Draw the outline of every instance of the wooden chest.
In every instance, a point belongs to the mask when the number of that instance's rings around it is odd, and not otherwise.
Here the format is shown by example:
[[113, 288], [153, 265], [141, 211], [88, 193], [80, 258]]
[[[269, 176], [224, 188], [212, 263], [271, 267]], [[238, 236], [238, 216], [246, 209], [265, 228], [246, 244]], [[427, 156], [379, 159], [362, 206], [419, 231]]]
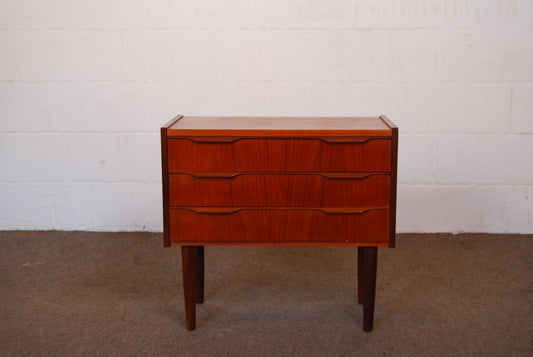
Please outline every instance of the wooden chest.
[[394, 246], [397, 130], [385, 117], [365, 118], [238, 118], [184, 117], [179, 116], [162, 130], [163, 149], [164, 225], [165, 245], [229, 244], [352, 245]]
[[[384, 116], [376, 117], [271, 118], [263, 117], [190, 117], [178, 116], [161, 128], [163, 184], [164, 246], [191, 247], [192, 260], [200, 259], [203, 266], [203, 246], [224, 244], [241, 245], [354, 245], [362, 247], [395, 246], [396, 185], [398, 128]], [[363, 249], [360, 254], [361, 261], [364, 254]]]

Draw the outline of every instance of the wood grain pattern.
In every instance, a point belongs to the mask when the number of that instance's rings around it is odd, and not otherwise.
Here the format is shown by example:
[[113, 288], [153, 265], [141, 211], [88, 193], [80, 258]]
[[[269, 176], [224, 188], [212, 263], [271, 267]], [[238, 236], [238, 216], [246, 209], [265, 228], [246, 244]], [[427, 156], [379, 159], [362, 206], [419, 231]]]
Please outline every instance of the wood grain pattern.
[[373, 321], [375, 301], [377, 260], [377, 247], [362, 247], [363, 254], [362, 252], [363, 261], [362, 265], [363, 271], [362, 275], [363, 295], [363, 330], [369, 332], [373, 330]]
[[204, 254], [204, 246], [194, 246], [194, 265], [195, 287], [195, 303], [203, 303], [204, 301]]
[[389, 220], [390, 228], [389, 247], [394, 249], [395, 245], [396, 228], [397, 190], [397, 176], [398, 154], [398, 146], [399, 128], [389, 119], [385, 115], [381, 115], [380, 118], [390, 127], [392, 131], [391, 144], [391, 173], [390, 196], [390, 222]]
[[368, 136], [390, 136], [391, 132], [390, 127], [380, 117], [191, 117], [187, 116], [172, 126], [169, 131], [169, 137], [202, 135], [207, 136], [225, 136], [229, 135], [242, 136], [252, 136], [270, 137], [281, 136], [316, 137], [324, 134], [330, 136], [355, 136], [359, 135]]
[[162, 126], [161, 131], [161, 140], [162, 180], [162, 188], [163, 210], [163, 226], [164, 246], [169, 248], [170, 244], [169, 205], [169, 183], [168, 160], [168, 149], [167, 128]]
[[181, 246], [182, 255], [182, 274], [184, 293], [184, 300], [186, 315], [186, 326], [188, 330], [194, 330], [196, 327], [196, 308], [195, 304], [196, 292], [196, 274], [195, 270], [196, 266], [195, 259], [195, 247], [191, 246]]
[[276, 207], [313, 206], [336, 207], [389, 207], [390, 175], [386, 174], [351, 175], [307, 174], [258, 174], [236, 173], [224, 176], [219, 174], [211, 176], [204, 174], [199, 177], [193, 174], [169, 174], [169, 206], [269, 206]]
[[178, 121], [184, 117], [181, 115], [177, 115], [160, 129], [161, 142], [162, 178], [162, 182], [163, 214], [163, 225], [164, 247], [170, 247], [170, 237], [169, 214], [169, 182], [168, 159], [168, 128], [175, 124]]
[[182, 239], [188, 242], [209, 243], [245, 243], [250, 244], [264, 242], [268, 242], [272, 244], [279, 242], [298, 242], [307, 244], [331, 242], [354, 244], [361, 242], [387, 244], [389, 235], [389, 209], [375, 209], [362, 214], [328, 214], [316, 210], [304, 209], [262, 209], [240, 210], [234, 213], [227, 214], [213, 213], [198, 213], [187, 209], [170, 208], [170, 230], [180, 234], [171, 236], [172, 242], [178, 242]]
[[245, 138], [235, 141], [225, 143], [215, 142], [197, 142], [187, 138], [175, 139], [168, 139], [169, 172], [218, 172], [229, 171], [284, 172], [391, 172], [391, 139], [373, 139], [362, 143], [356, 142], [349, 142], [331, 143], [317, 138], [301, 139], [292, 138], [282, 139], [276, 138], [264, 139]]
[[266, 117], [188, 117], [178, 116], [161, 128], [164, 234], [165, 246], [181, 245], [187, 328], [195, 329], [195, 302], [203, 302], [204, 264], [204, 245], [258, 245], [262, 244], [291, 245], [358, 245], [358, 301], [364, 305], [364, 331], [371, 331], [373, 327], [377, 257], [377, 246], [394, 247], [395, 241], [398, 129], [387, 117], [270, 118]]
[[363, 273], [364, 271], [364, 249], [362, 246], [358, 246], [357, 268], [357, 276], [358, 298], [358, 303], [360, 304], [364, 304], [364, 283], [363, 285], [364, 279]]

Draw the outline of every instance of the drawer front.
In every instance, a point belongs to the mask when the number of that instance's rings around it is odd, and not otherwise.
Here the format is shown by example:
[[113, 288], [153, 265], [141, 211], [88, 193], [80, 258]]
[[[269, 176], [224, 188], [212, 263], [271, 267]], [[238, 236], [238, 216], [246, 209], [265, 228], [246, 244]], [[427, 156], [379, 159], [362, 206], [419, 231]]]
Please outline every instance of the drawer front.
[[389, 237], [389, 209], [377, 209], [359, 213], [345, 213], [316, 209], [240, 209], [228, 212], [207, 209], [203, 210], [186, 208], [171, 208], [170, 213], [170, 219], [171, 243], [178, 244], [213, 244], [223, 243], [234, 244], [261, 243], [268, 244], [272, 243], [299, 244], [362, 244], [386, 245]]
[[390, 176], [386, 174], [372, 174], [368, 175], [348, 174], [254, 174], [239, 173], [235, 174], [222, 174], [170, 174], [169, 181], [169, 202], [171, 206], [233, 206], [294, 207], [302, 206], [321, 207], [365, 207], [388, 208], [390, 196]]
[[222, 138], [199, 139], [189, 138], [170, 138], [168, 142], [168, 172], [240, 172], [245, 171], [268, 172], [276, 171], [289, 172], [391, 172], [391, 139], [355, 139], [351, 138], [329, 139], [320, 138], [298, 139]]

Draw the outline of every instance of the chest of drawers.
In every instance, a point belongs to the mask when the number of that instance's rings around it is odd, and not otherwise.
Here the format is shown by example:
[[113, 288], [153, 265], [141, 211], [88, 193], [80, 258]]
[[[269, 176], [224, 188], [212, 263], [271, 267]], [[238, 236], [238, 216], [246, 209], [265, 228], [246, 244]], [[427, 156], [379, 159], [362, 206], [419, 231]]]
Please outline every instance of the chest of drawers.
[[271, 118], [249, 117], [188, 117], [178, 116], [161, 129], [162, 150], [164, 246], [182, 246], [182, 258], [187, 325], [188, 329], [194, 329], [195, 302], [203, 302], [203, 246], [229, 244], [236, 245], [336, 245], [359, 246], [358, 265], [359, 302], [364, 304], [364, 328], [371, 331], [374, 300], [377, 247], [395, 247], [396, 179], [398, 129], [387, 117]]

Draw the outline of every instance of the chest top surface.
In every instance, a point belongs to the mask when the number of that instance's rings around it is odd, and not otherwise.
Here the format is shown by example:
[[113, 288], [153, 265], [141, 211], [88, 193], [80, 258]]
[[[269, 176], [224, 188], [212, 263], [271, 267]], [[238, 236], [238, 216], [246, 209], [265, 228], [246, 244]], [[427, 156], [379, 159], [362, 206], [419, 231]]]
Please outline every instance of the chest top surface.
[[197, 117], [185, 116], [178, 119], [169, 127], [167, 133], [168, 137], [191, 136], [271, 136], [275, 137], [294, 136], [373, 136], [388, 137], [392, 136], [391, 123], [384, 117]]

